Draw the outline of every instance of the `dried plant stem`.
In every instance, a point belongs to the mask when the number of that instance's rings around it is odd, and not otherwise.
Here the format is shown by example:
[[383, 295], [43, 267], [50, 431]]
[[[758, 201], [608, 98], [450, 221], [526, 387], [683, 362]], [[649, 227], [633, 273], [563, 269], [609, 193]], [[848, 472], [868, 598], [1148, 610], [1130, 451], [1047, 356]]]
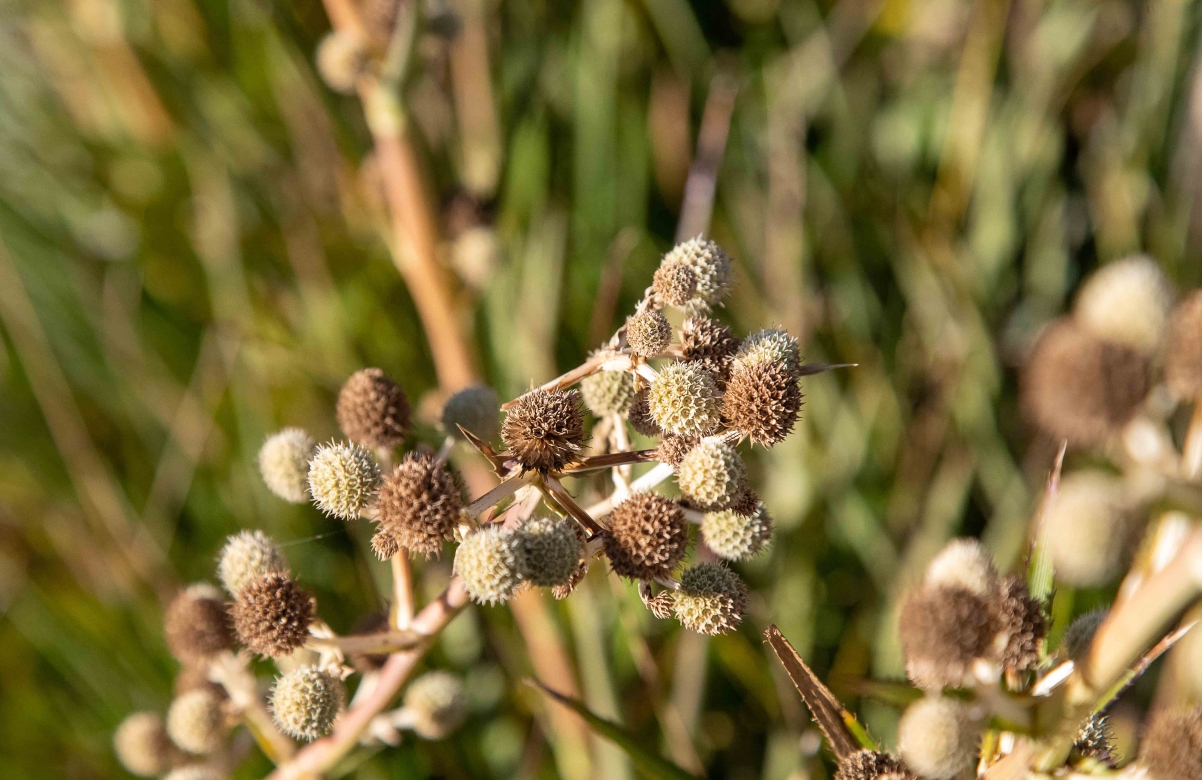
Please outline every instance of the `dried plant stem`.
[[307, 648], [319, 650], [336, 649], [345, 654], [384, 654], [413, 648], [422, 642], [426, 637], [411, 630], [396, 630], [369, 634], [342, 636], [322, 636], [309, 638], [306, 643]]
[[402, 547], [391, 559], [391, 569], [393, 580], [393, 603], [390, 610], [389, 621], [394, 630], [403, 632], [411, 625], [415, 611], [414, 596], [409, 559], [409, 551]]
[[277, 729], [260, 696], [257, 681], [249, 667], [248, 658], [225, 651], [217, 656], [210, 664], [209, 671], [210, 679], [224, 688], [232, 704], [246, 723], [249, 730], [268, 758], [278, 764], [291, 758], [295, 751], [295, 744]]
[[[669, 464], [660, 463], [646, 473], [632, 482], [630, 488], [631, 493], [647, 491], [652, 489], [673, 475], [674, 471]], [[592, 505], [584, 510], [595, 519], [605, 515], [612, 511], [614, 505], [621, 499], [615, 494]]]

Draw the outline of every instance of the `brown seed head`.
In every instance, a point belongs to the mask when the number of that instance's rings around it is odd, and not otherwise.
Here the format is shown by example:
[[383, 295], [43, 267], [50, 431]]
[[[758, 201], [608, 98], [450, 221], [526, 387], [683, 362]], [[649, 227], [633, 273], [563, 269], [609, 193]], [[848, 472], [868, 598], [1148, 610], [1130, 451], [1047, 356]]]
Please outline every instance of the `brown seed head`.
[[402, 443], [408, 430], [410, 419], [410, 409], [408, 400], [403, 390], [379, 368], [367, 368], [352, 374], [340, 391], [336, 408], [337, 420], [342, 431], [352, 442], [366, 448], [394, 448]]
[[1202, 707], [1191, 709], [1162, 709], [1151, 715], [1140, 747], [1139, 762], [1148, 770], [1151, 780], [1202, 780]]
[[427, 558], [440, 556], [444, 541], [452, 539], [463, 507], [461, 496], [451, 473], [444, 463], [427, 453], [409, 453], [383, 481], [377, 497], [378, 520], [382, 531], [389, 533], [399, 546]]
[[1005, 638], [1006, 643], [1001, 655], [1002, 664], [1008, 669], [1023, 671], [1036, 668], [1040, 659], [1040, 650], [1046, 631], [1046, 622], [1040, 602], [1030, 596], [1030, 592], [1021, 577], [1013, 576], [1003, 580], [1000, 586], [998, 611], [1000, 631], [999, 635]]
[[739, 514], [749, 516], [757, 513], [762, 507], [762, 503], [760, 497], [750, 487], [744, 486], [744, 488], [732, 502], [729, 508], [730, 510]]
[[652, 310], [633, 315], [627, 319], [626, 328], [627, 342], [635, 354], [645, 357], [653, 357], [658, 355], [669, 346], [671, 338], [671, 327], [664, 315], [657, 311]]
[[202, 661], [222, 651], [234, 647], [234, 642], [226, 605], [217, 589], [206, 584], [190, 586], [176, 596], [167, 609], [164, 618], [164, 628], [168, 646], [175, 658], [188, 663]]
[[384, 529], [379, 529], [372, 537], [370, 542], [373, 552], [379, 560], [383, 561], [391, 558], [398, 553], [400, 549], [400, 545], [393, 534], [389, 531]]
[[798, 375], [783, 363], [760, 363], [742, 365], [735, 361], [723, 399], [722, 412], [730, 427], [755, 444], [770, 447], [786, 438], [792, 431], [801, 412], [802, 398]]
[[615, 507], [610, 517], [610, 528], [604, 539], [604, 549], [614, 571], [624, 577], [648, 580], [670, 575], [684, 556], [688, 542], [688, 525], [680, 505], [655, 493], [637, 493]]
[[524, 471], [538, 471], [542, 473], [559, 470], [574, 460], [584, 443], [584, 420], [579, 391], [550, 391], [535, 389], [518, 398], [504, 420], [501, 432], [503, 440]]
[[747, 601], [747, 587], [737, 575], [725, 565], [703, 562], [685, 570], [681, 577], [679, 590], [674, 593], [674, 613], [685, 628], [701, 634], [713, 636], [728, 633], [739, 626], [746, 611]]
[[255, 580], [243, 588], [230, 611], [239, 640], [250, 650], [261, 655], [274, 657], [284, 656], [304, 644], [308, 636], [308, 629], [314, 618], [314, 606], [312, 597], [294, 581], [284, 576], [268, 575]]
[[1165, 356], [1165, 378], [1171, 390], [1181, 398], [1202, 398], [1202, 289], [1189, 295], [1174, 309], [1169, 323]]
[[910, 593], [902, 607], [900, 623], [900, 639], [908, 676], [918, 686], [926, 690], [962, 685], [974, 659], [987, 653], [997, 627], [997, 621], [987, 602], [969, 591], [957, 588], [940, 588], [922, 587]]
[[678, 466], [688, 452], [699, 443], [699, 439], [693, 437], [681, 436], [674, 434], [664, 434], [655, 453], [655, 458], [674, 467]]
[[676, 307], [682, 307], [693, 298], [697, 288], [697, 274], [686, 264], [679, 261], [664, 261], [653, 275], [652, 289], [665, 304]]
[[907, 770], [900, 760], [884, 752], [865, 750], [861, 750], [840, 760], [835, 776], [835, 780], [918, 780], [917, 776]]
[[728, 327], [713, 319], [702, 316], [693, 316], [684, 321], [681, 331], [682, 341], [681, 346], [684, 360], [699, 366], [712, 376], [719, 389], [724, 388], [729, 376], [732, 358], [738, 349], [740, 343]]
[[662, 432], [650, 413], [649, 398], [648, 390], [642, 390], [635, 395], [627, 412], [627, 418], [633, 429], [639, 434], [650, 437], [660, 436]]

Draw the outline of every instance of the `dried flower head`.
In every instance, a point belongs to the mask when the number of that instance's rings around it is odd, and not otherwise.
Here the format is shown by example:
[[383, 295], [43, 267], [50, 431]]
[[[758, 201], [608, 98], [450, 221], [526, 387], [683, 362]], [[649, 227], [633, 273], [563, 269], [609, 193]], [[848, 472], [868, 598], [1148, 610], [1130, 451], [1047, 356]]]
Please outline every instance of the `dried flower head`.
[[713, 378], [701, 367], [693, 363], [678, 362], [665, 366], [651, 386], [648, 398], [650, 413], [656, 424], [664, 431], [686, 436], [701, 437], [714, 432], [720, 424], [720, 407], [721, 397]]
[[736, 513], [744, 515], [751, 515], [758, 511], [761, 501], [758, 495], [749, 487], [745, 485], [743, 489], [739, 494], [732, 502], [728, 508]]
[[513, 533], [512, 542], [518, 573], [522, 580], [539, 587], [551, 587], [567, 583], [576, 571], [582, 555], [580, 540], [573, 521], [561, 518], [536, 517], [528, 520]]
[[610, 527], [604, 538], [604, 549], [614, 571], [624, 577], [649, 580], [670, 575], [684, 556], [688, 543], [688, 525], [681, 507], [674, 501], [653, 493], [636, 493], [615, 507], [609, 519]]
[[380, 481], [380, 471], [378, 463], [372, 454], [356, 444], [331, 443], [326, 445], [319, 445], [310, 463], [308, 477], [310, 492], [317, 507], [326, 514], [348, 521], [358, 518], [376, 490]]
[[308, 629], [314, 618], [314, 606], [312, 597], [294, 581], [286, 576], [268, 575], [253, 580], [241, 589], [231, 610], [234, 626], [239, 639], [247, 648], [258, 654], [277, 658], [288, 654], [305, 643], [309, 634]]
[[121, 723], [114, 734], [113, 745], [116, 756], [124, 768], [131, 773], [139, 776], [148, 777], [162, 774], [169, 768], [172, 758], [172, 747], [161, 717], [154, 712], [139, 712], [130, 715]]
[[664, 304], [676, 307], [684, 307], [694, 296], [697, 289], [698, 277], [690, 266], [682, 262], [664, 260], [653, 275], [652, 289]]
[[746, 610], [747, 592], [745, 584], [732, 570], [721, 564], [703, 562], [685, 570], [681, 577], [681, 588], [675, 592], [674, 612], [677, 618], [685, 627], [695, 632], [711, 636], [727, 633], [736, 629], [741, 622]]
[[1137, 255], [1107, 264], [1092, 274], [1082, 287], [1075, 302], [1074, 317], [1085, 329], [1101, 339], [1124, 345], [1142, 354], [1150, 356], [1156, 354], [1163, 338], [1172, 302], [1172, 292], [1168, 281], [1157, 263], [1150, 257]]
[[441, 419], [442, 425], [447, 434], [463, 439], [460, 427], [470, 432], [483, 441], [493, 441], [498, 434], [500, 426], [499, 403], [496, 393], [492, 388], [482, 385], [474, 385], [458, 391], [449, 398], [444, 406]]
[[382, 482], [376, 503], [381, 531], [390, 535], [400, 547], [429, 558], [440, 556], [444, 541], [452, 539], [463, 508], [462, 500], [453, 476], [444, 462], [427, 453], [408, 453], [401, 462]]
[[627, 419], [633, 429], [639, 434], [650, 437], [660, 436], [662, 431], [651, 414], [648, 391], [644, 389], [636, 393], [627, 412]]
[[457, 548], [454, 564], [454, 568], [472, 599], [478, 603], [494, 603], [507, 601], [520, 582], [516, 558], [512, 545], [512, 534], [495, 525], [489, 525], [467, 536]]
[[1151, 780], [1202, 780], [1202, 707], [1191, 709], [1161, 709], [1150, 716], [1140, 748], [1139, 761], [1147, 771]]
[[900, 720], [898, 730], [898, 750], [905, 763], [920, 775], [931, 780], [952, 780], [975, 762], [980, 735], [981, 722], [966, 702], [941, 696], [928, 696], [909, 706]]
[[340, 678], [315, 666], [307, 665], [295, 668], [277, 679], [271, 693], [270, 710], [274, 721], [283, 732], [295, 738], [310, 741], [326, 735], [331, 731], [335, 720], [342, 708], [345, 697], [345, 686]]
[[226, 732], [226, 719], [222, 699], [206, 688], [198, 688], [175, 698], [168, 710], [166, 720], [166, 730], [172, 741], [180, 748], [190, 753], [199, 755], [208, 754], [220, 746]]
[[1099, 608], [1082, 614], [1074, 619], [1066, 630], [1062, 641], [1062, 645], [1068, 658], [1075, 661], [1079, 661], [1087, 655], [1097, 631], [1109, 614], [1109, 610], [1105, 608]]
[[675, 603], [675, 595], [673, 591], [669, 590], [661, 590], [653, 596], [645, 600], [645, 604], [654, 617], [661, 620], [671, 617]]
[[251, 580], [270, 574], [287, 576], [289, 572], [288, 562], [276, 541], [259, 530], [244, 530], [229, 537], [219, 556], [217, 570], [218, 576], [229, 593], [234, 596]]
[[1006, 669], [1022, 671], [1036, 669], [1040, 659], [1040, 650], [1046, 631], [1046, 622], [1041, 603], [1032, 597], [1022, 577], [1011, 576], [1001, 582], [997, 612], [999, 620], [999, 639], [1005, 642], [1001, 650], [1001, 661]]
[[352, 443], [368, 449], [396, 447], [402, 443], [408, 431], [410, 419], [410, 406], [404, 391], [379, 368], [366, 368], [352, 374], [341, 388], [336, 405], [336, 415], [341, 430]]
[[600, 371], [583, 379], [580, 387], [585, 405], [598, 417], [604, 417], [611, 414], [625, 414], [634, 400], [635, 394], [631, 373], [623, 371]]
[[685, 455], [677, 469], [677, 481], [682, 492], [701, 509], [710, 511], [728, 508], [739, 496], [746, 485], [746, 467], [737, 452], [731, 447], [718, 441], [707, 440], [696, 445]]
[[919, 780], [916, 776], [907, 770], [900, 760], [884, 752], [867, 750], [862, 750], [840, 759], [834, 780]]
[[985, 600], [965, 589], [922, 587], [910, 593], [902, 606], [900, 624], [900, 640], [908, 677], [919, 687], [929, 689], [960, 686], [969, 673], [973, 660], [987, 654], [996, 631], [997, 621]]
[[370, 543], [373, 552], [379, 560], [388, 560], [397, 554], [400, 550], [400, 545], [395, 536], [389, 531], [380, 528], [371, 538]]
[[671, 325], [660, 311], [650, 310], [630, 316], [626, 323], [626, 339], [633, 353], [643, 357], [653, 357], [658, 355], [668, 347], [671, 339]]
[[710, 374], [719, 388], [724, 388], [729, 376], [732, 359], [738, 348], [740, 343], [728, 327], [713, 319], [702, 316], [694, 316], [685, 320], [681, 329], [681, 347], [683, 359], [697, 365]]
[[358, 80], [364, 69], [366, 61], [366, 51], [362, 39], [357, 35], [344, 30], [328, 33], [318, 45], [315, 58], [317, 70], [322, 79], [332, 90], [344, 94], [349, 94], [355, 91]]
[[307, 482], [308, 464], [316, 447], [316, 442], [307, 432], [299, 428], [286, 428], [266, 439], [258, 454], [258, 465], [265, 484], [272, 493], [290, 503], [300, 504], [309, 501]]
[[524, 471], [538, 471], [544, 473], [561, 469], [574, 460], [584, 443], [584, 419], [578, 391], [551, 391], [535, 389], [518, 398], [504, 420], [501, 431], [502, 438]]
[[746, 363], [736, 359], [733, 363], [723, 399], [722, 412], [732, 429], [755, 444], [770, 447], [784, 440], [792, 431], [801, 413], [802, 397], [798, 374], [783, 363], [756, 362]]
[[1095, 713], [1088, 718], [1079, 731], [1073, 746], [1073, 750], [1082, 757], [1096, 760], [1109, 767], [1113, 766], [1115, 761], [1114, 738], [1106, 716]]
[[929, 587], [962, 588], [982, 598], [988, 598], [998, 589], [999, 577], [991, 557], [976, 539], [965, 538], [951, 540], [928, 565], [924, 580]]
[[185, 662], [201, 661], [234, 646], [233, 637], [225, 604], [218, 589], [206, 583], [201, 583], [189, 587], [177, 595], [167, 608], [164, 618], [164, 629], [168, 647], [176, 658]]
[[664, 434], [659, 445], [656, 449], [655, 458], [674, 467], [678, 466], [688, 452], [700, 442], [697, 438], [672, 434]]
[[679, 244], [663, 257], [662, 265], [678, 261], [689, 267], [696, 274], [696, 289], [694, 297], [685, 307], [689, 310], [700, 312], [708, 311], [711, 306], [720, 304], [728, 291], [733, 278], [733, 271], [730, 258], [716, 243], [704, 239], [699, 236]]
[[1121, 570], [1131, 530], [1121, 480], [1101, 471], [1079, 471], [1066, 476], [1045, 511], [1044, 540], [1052, 560], [1056, 577], [1065, 583], [1080, 587], [1101, 586], [1113, 579]]
[[1169, 324], [1165, 354], [1165, 379], [1171, 390], [1180, 398], [1202, 398], [1202, 289], [1192, 293], [1173, 310]]
[[413, 731], [420, 737], [431, 740], [443, 739], [460, 726], [467, 717], [468, 705], [467, 697], [461, 680], [453, 674], [443, 671], [434, 671], [423, 675], [412, 682], [407, 689], [403, 700], [411, 718]]
[[701, 524], [701, 531], [706, 544], [711, 550], [724, 559], [735, 561], [753, 556], [763, 550], [772, 537], [772, 521], [761, 502], [751, 514], [742, 514], [731, 509], [706, 513]]
[[177, 767], [164, 776], [163, 780], [225, 780], [225, 776], [222, 772], [212, 765], [200, 763], [195, 763]]

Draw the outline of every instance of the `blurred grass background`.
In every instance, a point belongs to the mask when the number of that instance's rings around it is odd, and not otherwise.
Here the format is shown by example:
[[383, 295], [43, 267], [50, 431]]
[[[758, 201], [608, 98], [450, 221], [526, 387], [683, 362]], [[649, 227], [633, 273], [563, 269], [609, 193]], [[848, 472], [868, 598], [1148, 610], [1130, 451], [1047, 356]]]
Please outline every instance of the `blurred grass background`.
[[[705, 229], [679, 217], [686, 189], [716, 175], [710, 234], [736, 257], [737, 285], [722, 315], [739, 333], [779, 324], [803, 339], [807, 359], [860, 363], [857, 369], [807, 378], [805, 419], [787, 443], [748, 456], [780, 532], [771, 551], [740, 569], [755, 592], [745, 630], [706, 643], [650, 619], [631, 588], [594, 573], [570, 601], [547, 604], [590, 706], [717, 778], [823, 777], [816, 733], [757, 635], [772, 621], [888, 743], [897, 717], [837, 681], [903, 674], [892, 619], [901, 589], [951, 535], [980, 535], [1004, 567], [1017, 565], [1052, 443], [1036, 440], [1016, 411], [1014, 369], [1036, 328], [1064, 307], [1083, 274], [1130, 251], [1150, 252], [1183, 287], [1202, 283], [1202, 14], [1187, 0], [581, 0], [427, 0], [426, 18], [456, 18], [454, 34], [423, 34], [402, 95], [440, 217], [444, 259], [482, 371], [506, 398], [577, 363], [621, 322], [675, 236]], [[286, 424], [336, 436], [331, 402], [343, 378], [362, 365], [383, 366], [433, 420], [441, 397], [420, 321], [388, 251], [378, 173], [359, 102], [326, 89], [311, 63], [329, 23], [318, 0], [2, 0], [0, 10], [0, 760], [5, 778], [120, 777], [110, 733], [130, 710], [166, 708], [176, 668], [161, 637], [161, 603], [179, 583], [212, 576], [213, 558], [227, 533], [258, 526], [277, 536], [336, 631], [378, 606], [387, 574], [366, 552], [366, 531], [272, 499], [257, 478], [254, 455], [266, 434]], [[509, 610], [471, 608], [442, 639], [431, 662], [467, 675], [475, 715], [452, 739], [357, 757], [357, 777], [631, 777], [627, 759], [601, 742], [576, 763], [557, 756], [545, 702], [520, 683], [532, 666]], [[437, 592], [450, 570], [447, 560], [423, 568], [423, 592]], [[256, 758], [241, 776], [261, 776], [269, 766]]]

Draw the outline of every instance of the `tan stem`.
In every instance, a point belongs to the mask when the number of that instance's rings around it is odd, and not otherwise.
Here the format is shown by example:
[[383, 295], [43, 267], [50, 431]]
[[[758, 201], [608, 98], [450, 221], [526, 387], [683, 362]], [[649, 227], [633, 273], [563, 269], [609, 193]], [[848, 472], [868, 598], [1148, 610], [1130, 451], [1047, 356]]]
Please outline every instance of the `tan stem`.
[[1190, 424], [1184, 442], [1182, 456], [1182, 473], [1187, 480], [1198, 481], [1202, 476], [1202, 398], [1196, 400]]
[[233, 706], [242, 718], [253, 736], [269, 759], [278, 764], [290, 759], [295, 751], [295, 744], [277, 729], [260, 696], [257, 681], [251, 672], [246, 657], [226, 651], [217, 656], [211, 663], [209, 669], [210, 679], [224, 688]]
[[317, 650], [332, 649], [340, 650], [345, 654], [363, 654], [367, 655], [384, 654], [411, 649], [424, 641], [426, 637], [411, 630], [398, 630], [377, 633], [345, 636], [311, 637], [306, 641], [306, 647]]
[[409, 551], [402, 547], [391, 559], [391, 568], [393, 579], [393, 602], [390, 612], [390, 624], [394, 630], [402, 632], [407, 630], [412, 623], [415, 609], [414, 596], [409, 559]]

